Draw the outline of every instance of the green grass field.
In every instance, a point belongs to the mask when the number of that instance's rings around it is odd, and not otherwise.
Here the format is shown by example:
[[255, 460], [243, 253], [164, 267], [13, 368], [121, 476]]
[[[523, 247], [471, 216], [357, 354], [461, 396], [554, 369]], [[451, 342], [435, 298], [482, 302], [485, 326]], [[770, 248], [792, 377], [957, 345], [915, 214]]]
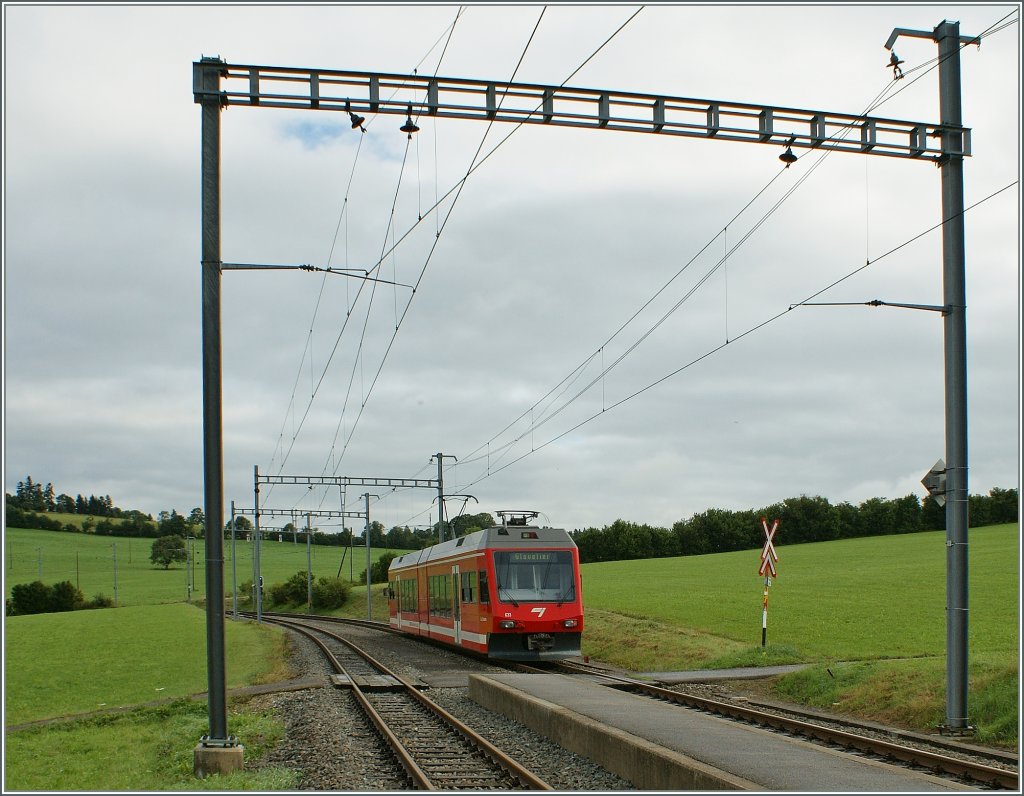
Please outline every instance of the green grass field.
[[[48, 585], [66, 580], [77, 586], [88, 599], [99, 593], [114, 597], [114, 557], [116, 544], [118, 606], [132, 606], [185, 601], [189, 598], [186, 564], [175, 562], [167, 571], [150, 562], [151, 539], [111, 537], [59, 532], [7, 528], [4, 537], [6, 597], [13, 585], [41, 580]], [[261, 546], [261, 566], [265, 587], [284, 581], [296, 572], [307, 570], [307, 552], [305, 543], [289, 541], [264, 540]], [[366, 548], [356, 546], [353, 553], [340, 548], [314, 545], [309, 549], [314, 577], [337, 576], [344, 555], [341, 577], [359, 579], [366, 566]], [[229, 539], [224, 546], [225, 595], [231, 596], [233, 570], [239, 589], [244, 582], [253, 580], [253, 543], [236, 540], [234, 559]], [[202, 599], [205, 593], [205, 541], [194, 540], [193, 600]], [[370, 548], [371, 559], [375, 561], [386, 549]]]
[[[6, 735], [5, 791], [78, 791], [91, 792], [122, 791], [131, 792], [166, 791], [181, 792], [242, 790], [260, 792], [295, 790], [299, 780], [295, 772], [279, 766], [256, 771], [242, 770], [227, 776], [213, 776], [199, 781], [193, 774], [193, 750], [198, 739], [209, 730], [205, 703], [181, 701], [164, 706], [137, 709], [121, 714], [99, 716], [63, 724], [24, 730]], [[249, 711], [232, 710], [228, 718], [231, 732], [244, 739], [246, 760], [253, 760], [283, 736], [283, 727], [271, 716]]]
[[[942, 720], [945, 682], [945, 546], [942, 532], [779, 547], [779, 572], [769, 591], [768, 648], [760, 648], [763, 579], [757, 575], [758, 551], [584, 565], [585, 654], [637, 671], [808, 662], [811, 668], [764, 686], [775, 696], [927, 731]], [[8, 528], [5, 539], [7, 585], [36, 580], [41, 554], [44, 583], [80, 578], [83, 593], [113, 595], [112, 543], [117, 545], [120, 609], [6, 618], [6, 723], [77, 714], [205, 691], [205, 614], [185, 601], [185, 571], [180, 564], [166, 572], [150, 565], [148, 542], [112, 538]], [[13, 790], [288, 789], [296, 784], [286, 771], [246, 772], [198, 783], [190, 779], [191, 749], [205, 729], [205, 714], [193, 704], [179, 703], [7, 734], [5, 785]], [[1019, 532], [1016, 524], [970, 530], [970, 718], [979, 727], [978, 740], [1014, 747], [1017, 743], [1019, 660]], [[278, 630], [246, 621], [227, 623], [229, 686], [284, 678], [285, 645]], [[271, 715], [250, 713], [233, 702], [230, 728], [251, 751], [270, 743], [282, 731]], [[267, 541], [262, 552], [266, 584], [279, 582], [306, 566], [305, 546]], [[339, 548], [314, 548], [314, 575], [337, 575], [341, 553]], [[366, 589], [357, 585], [339, 615], [366, 617]], [[238, 583], [251, 578], [251, 544], [238, 543]], [[72, 661], [54, 645], [66, 631], [76, 640]], [[376, 585], [373, 594], [373, 618], [385, 618], [387, 608]], [[39, 764], [45, 749], [61, 748], [60, 764]], [[356, 579], [366, 565], [363, 547], [353, 566]], [[200, 561], [195, 576], [200, 598], [204, 580]], [[231, 559], [227, 544], [226, 580], [230, 597]]]
[[[160, 699], [181, 697], [203, 692], [207, 689], [205, 611], [181, 602], [173, 604], [33, 615], [5, 619], [7, 688], [5, 692], [6, 721], [12, 724], [134, 705]], [[274, 628], [247, 622], [226, 622], [225, 634], [228, 687], [245, 685], [281, 675], [277, 661], [282, 649], [282, 637]], [[67, 663], [68, 654], [73, 655], [73, 666]]]
[[[768, 638], [772, 645], [792, 648], [798, 660], [844, 660], [944, 655], [945, 645], [945, 533], [934, 532], [778, 547], [778, 575], [769, 588]], [[589, 612], [600, 611], [662, 623], [702, 637], [720, 639], [724, 648], [760, 645], [764, 579], [758, 575], [759, 551], [750, 550], [716, 555], [589, 564], [582, 567], [584, 600]], [[1017, 587], [1019, 582], [1017, 525], [1001, 525], [970, 530], [970, 601], [969, 642], [974, 653], [1015, 650], [1018, 644]], [[689, 668], [708, 659], [705, 655], [668, 660], [658, 656], [661, 667]], [[636, 662], [638, 668], [652, 668], [649, 662]]]

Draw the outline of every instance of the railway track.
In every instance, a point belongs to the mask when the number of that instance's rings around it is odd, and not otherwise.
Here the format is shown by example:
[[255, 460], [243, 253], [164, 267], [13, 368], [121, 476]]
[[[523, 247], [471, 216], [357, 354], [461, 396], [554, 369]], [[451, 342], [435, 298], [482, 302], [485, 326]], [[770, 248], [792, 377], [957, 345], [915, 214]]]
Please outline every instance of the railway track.
[[[942, 739], [901, 738], [898, 733], [889, 730], [887, 739], [878, 737], [878, 728], [843, 719], [841, 727], [831, 726], [819, 717], [772, 708], [759, 709], [750, 705], [682, 692], [611, 673], [606, 669], [572, 661], [563, 661], [543, 667], [511, 663], [506, 667], [521, 671], [550, 673], [558, 670], [577, 676], [586, 675], [608, 686], [641, 694], [687, 707], [749, 723], [885, 760], [923, 768], [941, 775], [977, 783], [990, 788], [1019, 790], [1018, 760], [1011, 754], [1000, 755], [997, 750], [964, 749], [964, 745]], [[364, 620], [352, 620], [329, 617], [315, 617], [319, 620], [348, 624], [404, 635], [383, 623]]]
[[[348, 640], [323, 628], [307, 625], [293, 618], [263, 614], [264, 621], [284, 626], [309, 638], [323, 653], [336, 673], [346, 680], [355, 698], [406, 773], [412, 787], [424, 790], [553, 790], [548, 784], [493, 745], [420, 692], [415, 686], [400, 677]], [[384, 629], [377, 623], [374, 629]]]
[[854, 722], [844, 722], [847, 729], [841, 729], [810, 720], [807, 715], [784, 715], [782, 711], [771, 711], [672, 690], [645, 682], [612, 674], [600, 668], [569, 661], [560, 661], [556, 667], [569, 673], [601, 678], [607, 685], [721, 716], [750, 723], [824, 743], [912, 766], [918, 766], [943, 775], [971, 780], [989, 787], [1018, 790], [1019, 775], [1016, 764], [1010, 756], [994, 761], [1012, 767], [1012, 769], [952, 756], [949, 752], [952, 746], [945, 750], [934, 751], [864, 734]]

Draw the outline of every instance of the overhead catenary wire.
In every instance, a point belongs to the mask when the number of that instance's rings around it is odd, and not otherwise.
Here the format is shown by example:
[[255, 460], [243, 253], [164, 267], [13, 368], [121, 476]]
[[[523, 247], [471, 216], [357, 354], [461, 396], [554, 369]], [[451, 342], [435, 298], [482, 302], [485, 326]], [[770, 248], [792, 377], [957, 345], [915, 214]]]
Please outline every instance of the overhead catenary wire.
[[[515, 123], [510, 131], [469, 169], [466, 174], [453, 185], [426, 211], [423, 218], [435, 214], [443, 203], [451, 196], [460, 191], [464, 182], [495, 154], [524, 126], [524, 120]], [[624, 22], [567, 77], [559, 84], [559, 88], [563, 87], [574, 76], [625, 28], [645, 7], [642, 6]], [[400, 246], [415, 230], [423, 219], [419, 219], [398, 239], [395, 245]], [[536, 106], [527, 116], [531, 116], [541, 110], [542, 103]], [[380, 261], [371, 270], [380, 266]], [[386, 251], [385, 256], [390, 253]]]
[[[279, 436], [278, 449], [282, 447], [285, 426], [290, 415], [294, 420], [294, 410], [299, 381], [301, 377], [307, 354], [311, 351], [313, 334], [323, 295], [327, 277], [325, 273], [315, 302], [309, 330], [292, 389], [291, 396]], [[352, 186], [362, 147], [362, 137], [360, 135], [349, 176], [341, 208], [328, 254], [327, 261], [329, 266], [333, 258], [343, 220], [347, 218], [347, 213]], [[289, 457], [302, 423], [300, 422], [299, 428], [293, 430], [291, 442], [281, 461], [278, 472], [281, 472]], [[276, 453], [271, 458], [270, 471], [274, 469], [273, 464]], [[346, 232], [346, 267], [347, 265], [347, 230]], [[268, 497], [272, 490], [273, 484], [268, 489]], [[309, 407], [303, 416], [303, 423]]]
[[[482, 445], [470, 452], [463, 460], [467, 463], [482, 450], [483, 446], [488, 446], [488, 456], [493, 452], [499, 452], [498, 462], [504, 456], [508, 446], [502, 446], [495, 451], [491, 451], [489, 446], [528, 415], [532, 415], [537, 408], [550, 398], [555, 391], [561, 389], [558, 395], [553, 398], [549, 406], [575, 384], [589, 365], [599, 353], [620, 334], [648, 307], [684, 272], [733, 224], [757, 201], [786, 170], [780, 169], [770, 181], [764, 186], [733, 216], [720, 233], [712, 238], [649, 299], [642, 305], [597, 348], [591, 355], [586, 358], [563, 379], [534, 404]], [[868, 103], [869, 109], [894, 88], [892, 82], [887, 82], [880, 92]], [[811, 172], [831, 153], [827, 150], [812, 167]], [[783, 201], [808, 177], [806, 172], [794, 188], [790, 189]], [[737, 247], [730, 249], [726, 247], [725, 257], [719, 263], [727, 262], [729, 254], [735, 252]], [[604, 367], [602, 362], [601, 379], [605, 377], [610, 369]], [[848, 135], [852, 131], [852, 127], [848, 127], [844, 135]], [[621, 357], [611, 367], [613, 368], [622, 361]], [[749, 237], [749, 233], [740, 242], [740, 246]], [[778, 208], [778, 204], [769, 214]], [[534, 425], [531, 419], [531, 430]], [[758, 226], [766, 219], [762, 219]], [[673, 310], [678, 309], [678, 304]]]
[[[311, 409], [320, 386], [337, 350], [354, 306], [363, 292], [361, 286], [353, 303], [346, 294], [346, 318], [324, 367], [319, 383], [311, 384], [311, 396], [297, 428], [293, 428], [292, 438], [287, 451], [282, 458], [277, 472], [282, 472]], [[347, 214], [352, 185], [364, 138], [360, 136], [349, 177], [344, 198], [327, 260], [328, 265], [332, 262], [343, 218], [345, 222], [345, 245], [346, 267], [348, 264], [348, 237]], [[294, 418], [294, 408], [298, 385], [306, 358], [306, 354], [310, 352], [310, 368], [312, 381], [312, 337], [322, 298], [326, 281], [325, 273], [316, 301], [305, 348], [302, 355], [288, 408], [285, 414], [285, 425], [290, 414]], [[439, 67], [463, 10], [460, 5], [454, 20], [438, 38], [427, 53], [414, 68], [414, 72], [419, 68], [443, 39], [447, 38], [437, 65]], [[283, 426], [278, 439], [283, 441]], [[268, 497], [272, 489], [272, 484], [267, 492]], [[273, 470], [273, 456], [270, 469]]]
[[[687, 262], [592, 354], [541, 399], [496, 435], [490, 438], [485, 445], [490, 446], [507, 431], [529, 414], [532, 418], [529, 427], [513, 440], [496, 449], [501, 453], [499, 460], [528, 433], [532, 433], [537, 427], [547, 423], [581, 397], [600, 380], [602, 380], [640, 346], [645, 340], [683, 305], [756, 232], [814, 172], [830, 154], [832, 150], [826, 150], [782, 197], [731, 248], [727, 247], [722, 258], [666, 312], [617, 358], [608, 366], [602, 368], [600, 374], [551, 414], [543, 412], [540, 420], [533, 420], [533, 412], [556, 390], [564, 385], [559, 397], [580, 378], [584, 370], [603, 349], [616, 338], [646, 309], [724, 233], [720, 232], [713, 237]], [[783, 168], [743, 206], [726, 225], [726, 229], [736, 222], [774, 183], [787, 170]], [[478, 454], [484, 446], [479, 446], [461, 460], [467, 464], [479, 460]], [[871, 102], [875, 101], [892, 87], [889, 83]], [[489, 453], [497, 452], [489, 446]]]
[[[333, 472], [337, 473], [370, 395], [373, 391], [396, 339], [402, 323], [406, 317], [438, 244], [441, 233], [447, 224], [459, 195], [468, 178], [488, 158], [492, 155], [522, 126], [522, 121], [482, 158], [478, 158], [491, 125], [489, 124], [467, 172], [427, 213], [432, 213], [454, 192], [455, 196], [440, 226], [396, 328], [390, 339], [379, 366], [363, 399], [358, 413], [347, 436], [340, 456], [334, 461]], [[644, 7], [640, 7], [594, 50], [563, 82], [563, 86], [587, 64], [633, 20]], [[512, 80], [520, 66], [527, 50], [547, 7], [544, 8], [540, 15], [513, 75]], [[391, 251], [384, 252], [368, 273], [372, 273], [379, 268]], [[393, 245], [397, 248], [417, 225], [422, 221], [422, 217]], [[332, 447], [333, 452], [337, 437]], [[328, 463], [333, 460], [329, 456]]]
[[[458, 198], [458, 193], [452, 203], [426, 257], [409, 299], [396, 323], [394, 331], [383, 355], [379, 366], [371, 382], [369, 389], [365, 392], [355, 419], [342, 447], [340, 455], [335, 463], [333, 471], [336, 475], [338, 468], [345, 455], [352, 437], [355, 433], [369, 397], [373, 390], [381, 373], [400, 330], [401, 325], [408, 313], [418, 288], [422, 281], [438, 244], [440, 235], [451, 216]], [[537, 29], [536, 25], [516, 67], [518, 69]], [[359, 349], [361, 353], [367, 325], [369, 318], [369, 307], [363, 329], [363, 336], [360, 341]], [[377, 268], [388, 255], [388, 251], [382, 251], [380, 259], [371, 271]], [[337, 445], [338, 431], [337, 429], [331, 448], [332, 452]], [[348, 394], [340, 416], [343, 418], [348, 404]], [[484, 144], [482, 139], [474, 159]], [[330, 458], [325, 465], [325, 469], [330, 466]], [[391, 217], [393, 221], [394, 207], [393, 203]], [[543, 16], [543, 9], [537, 24]], [[370, 304], [372, 305], [373, 290], [371, 296]], [[486, 130], [482, 138], [486, 140]], [[405, 152], [408, 153], [408, 141]], [[395, 202], [397, 202], [397, 192], [396, 190]], [[339, 418], [339, 430], [341, 423], [341, 418]], [[390, 251], [395, 251], [393, 246]], [[350, 383], [349, 393], [352, 388]]]
[[[402, 323], [407, 315], [415, 296], [417, 290], [422, 281], [437, 246], [440, 234], [444, 229], [447, 223], [450, 218], [459, 195], [468, 177], [481, 164], [476, 160], [483, 147], [483, 139], [466, 174], [459, 182], [455, 198], [449, 208], [444, 220], [425, 260], [424, 265], [417, 279], [410, 297], [399, 320], [398, 327], [392, 335], [376, 373], [371, 381], [370, 387], [367, 391], [359, 411], [347, 438], [344, 446], [342, 450], [342, 455], [337, 461], [336, 468], [339, 466], [349, 442], [354, 434], [363, 410], [369, 397], [375, 386], [389, 354], [392, 348]], [[578, 67], [566, 78], [566, 82], [573, 76], [578, 73], [583, 66], [587, 63], [621, 31], [642, 9], [638, 9], [608, 38]], [[369, 269], [371, 273], [380, 266], [387, 254], [385, 251], [373, 268]], [[517, 71], [522, 62], [522, 56], [519, 63], [516, 68]], [[498, 146], [509, 138], [507, 135]], [[538, 20], [538, 24], [544, 13], [542, 9], [541, 17]], [[487, 155], [493, 154], [497, 147]], [[530, 40], [531, 42], [534, 34], [531, 34]], [[529, 47], [530, 42], [528, 41], [526, 47]], [[486, 139], [486, 130], [483, 138]], [[537, 31], [535, 25], [534, 33]], [[517, 125], [517, 129], [521, 125]]]
[[908, 239], [899, 245], [856, 268], [840, 278], [816, 291], [803, 300], [793, 304], [749, 328], [728, 342], [723, 342], [612, 404], [606, 408], [587, 417], [581, 421], [502, 466], [474, 480], [456, 487], [460, 489], [466, 489], [473, 486], [552, 444], [605, 414], [621, 406], [684, 371], [720, 352], [727, 347], [762, 330], [798, 307], [803, 305], [864, 270], [928, 234], [940, 228], [953, 219], [977, 207], [1017, 184], [1016, 180], [964, 209], [962, 213], [944, 220]]
[[[474, 456], [478, 453], [485, 447], [487, 448], [487, 465], [488, 463], [486, 474], [484, 478], [490, 477], [491, 476], [508, 466], [516, 462], [520, 461], [527, 456], [539, 450], [557, 439], [559, 439], [572, 431], [580, 427], [583, 424], [578, 424], [568, 431], [558, 435], [558, 436], [540, 446], [535, 445], [532, 438], [534, 432], [538, 427], [547, 423], [555, 415], [550, 415], [539, 421], [534, 422], [532, 419], [528, 428], [523, 431], [520, 435], [510, 442], [498, 448], [497, 451], [501, 452], [500, 456], [503, 456], [511, 450], [511, 447], [528, 434], [531, 434], [531, 441], [530, 450], [525, 453], [516, 459], [496, 469], [493, 468], [494, 462], [491, 455], [496, 452], [492, 446], [496, 439], [500, 438], [507, 430], [515, 425], [524, 417], [528, 414], [532, 416], [533, 410], [551, 394], [551, 391], [542, 399], [521, 415], [514, 421], [507, 426], [500, 432], [496, 435], [490, 438], [484, 445], [477, 448], [468, 456], [462, 459], [463, 464], [468, 464], [475, 461], [479, 461], [480, 457], [472, 458]], [[578, 398], [595, 384], [599, 381], [601, 381], [603, 386], [603, 381], [610, 369], [615, 367], [620, 362], [641, 342], [658, 326], [666, 319], [668, 315], [675, 311], [685, 299], [692, 295], [693, 291], [714, 272], [717, 268], [719, 266], [726, 262], [728, 257], [729, 253], [734, 252], [736, 248], [730, 249], [727, 248], [726, 254], [718, 264], [708, 272], [698, 285], [694, 288], [678, 303], [665, 315], [642, 337], [624, 354], [614, 363], [609, 368], [602, 367], [601, 373], [586, 387], [578, 393], [564, 405], [557, 410], [554, 414], [557, 414]], [[868, 104], [868, 110], [865, 111], [865, 115], [872, 109], [882, 104], [887, 99], [884, 99], [885, 95], [891, 91], [893, 86], [893, 80]], [[758, 225], [755, 225], [754, 230], [758, 226], [785, 201], [798, 186], [802, 180], [797, 185], [790, 189], [780, 202], [775, 205], [762, 220], [758, 222]], [[602, 393], [602, 407], [601, 411], [583, 421], [584, 423], [589, 422], [609, 409], [621, 404], [621, 402], [614, 404], [610, 407], [605, 406], [604, 398]], [[980, 40], [983, 36], [990, 35], [997, 30], [1000, 30], [1013, 23], [1008, 23], [999, 27], [995, 27], [1000, 24], [998, 22], [989, 29], [989, 30], [977, 37], [974, 41]], [[817, 167], [830, 153], [826, 151], [815, 163], [805, 176], [804, 174], [803, 180], [809, 175], [810, 171]], [[584, 361], [584, 366], [587, 364], [599, 353], [603, 355], [604, 345], [607, 345], [608, 341], [597, 350], [591, 357]], [[640, 394], [661, 381], [661, 380], [658, 381], [640, 391], [629, 396], [623, 400], [627, 400]], [[484, 479], [478, 479], [458, 488], [467, 488]], [[865, 265], [860, 270], [881, 258], [880, 257], [873, 260], [867, 260]], [[576, 378], [580, 375], [578, 369], [570, 372], [570, 377], [577, 373]], [[564, 380], [552, 389], [556, 389], [566, 381]], [[626, 323], [628, 324], [637, 315], [635, 315]], [[713, 240], [717, 238], [717, 235], [707, 244], [708, 246]], [[886, 256], [892, 253], [893, 250], [882, 256]], [[744, 336], [750, 333], [749, 331], [740, 336]], [[726, 343], [731, 342], [727, 336]], [[680, 371], [674, 371], [673, 374], [668, 374], [670, 376]], [[714, 352], [710, 352], [704, 356], [707, 356]], [[753, 231], [752, 229], [750, 234], [748, 232], [747, 238]], [[914, 238], [913, 240], [921, 236], [919, 235]], [[927, 231], [921, 234], [927, 234]], [[618, 335], [618, 331], [614, 334]], [[620, 327], [620, 330], [625, 327]], [[719, 347], [716, 351], [721, 349]], [[1004, 20], [1000, 20], [1001, 23]], [[1005, 188], [1000, 190], [1006, 190]], [[726, 225], [727, 228], [730, 225]], [[1003, 18], [1005, 21], [1006, 17]], [[644, 305], [646, 308], [647, 304]]]
[[[474, 458], [485, 446], [487, 450], [488, 468], [500, 462], [513, 446], [529, 434], [531, 438], [531, 453], [535, 451], [532, 444], [532, 437], [536, 429], [548, 422], [564, 410], [616, 367], [656, 329], [717, 270], [730, 254], [735, 252], [771, 214], [775, 212], [788, 197], [805, 181], [831, 152], [826, 150], [814, 164], [770, 211], [731, 249], [727, 249], [726, 257], [701, 279], [697, 286], [689, 291], [679, 302], [609, 367], [602, 367], [601, 374], [552, 413], [548, 414], [550, 407], [578, 381], [587, 367], [599, 353], [603, 356], [604, 346], [618, 335], [648, 306], [694, 261], [717, 239], [717, 235], [711, 240], [653, 296], [622, 325], [608, 340], [551, 390], [540, 400], [483, 445], [477, 448], [461, 461], [467, 464], [477, 461], [480, 457]], [[512, 441], [496, 448], [491, 447], [495, 440], [526, 417], [530, 416], [529, 426]], [[780, 170], [770, 182], [757, 193], [729, 223], [731, 224], [764, 193], [785, 170]], [[490, 157], [515, 131], [523, 123], [520, 123], [484, 157]], [[870, 103], [875, 103], [892, 89], [892, 84], [888, 83]], [[552, 398], [547, 408], [538, 414], [536, 411], [548, 398]], [[562, 83], [563, 87], [572, 76], [579, 72], [581, 65]], [[552, 399], [553, 393], [560, 388], [560, 392]], [[497, 458], [492, 460], [492, 454], [497, 454]], [[501, 467], [492, 472], [498, 472], [505, 467]], [[627, 23], [637, 15], [633, 14]], [[853, 129], [848, 127], [847, 134]], [[461, 181], [457, 188], [461, 190]], [[473, 171], [474, 166], [466, 176]]]

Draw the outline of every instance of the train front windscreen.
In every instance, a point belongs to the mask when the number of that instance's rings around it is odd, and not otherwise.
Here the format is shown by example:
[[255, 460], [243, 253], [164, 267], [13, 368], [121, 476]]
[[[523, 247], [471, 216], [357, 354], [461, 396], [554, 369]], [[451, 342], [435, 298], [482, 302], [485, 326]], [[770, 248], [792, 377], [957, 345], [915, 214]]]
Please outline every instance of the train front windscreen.
[[494, 558], [498, 598], [501, 602], [517, 604], [521, 602], [571, 602], [575, 600], [575, 579], [571, 551], [561, 550], [543, 551], [495, 551]]

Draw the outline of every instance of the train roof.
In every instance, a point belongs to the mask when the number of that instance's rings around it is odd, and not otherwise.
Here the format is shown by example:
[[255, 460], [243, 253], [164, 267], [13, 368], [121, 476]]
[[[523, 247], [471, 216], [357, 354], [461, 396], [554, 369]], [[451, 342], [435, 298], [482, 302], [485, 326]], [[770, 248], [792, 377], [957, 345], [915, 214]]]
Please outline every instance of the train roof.
[[519, 525], [507, 526], [496, 526], [476, 532], [417, 551], [412, 551], [394, 559], [389, 566], [389, 571], [412, 566], [484, 549], [491, 549], [535, 547], [552, 547], [575, 548], [575, 543], [565, 529]]

